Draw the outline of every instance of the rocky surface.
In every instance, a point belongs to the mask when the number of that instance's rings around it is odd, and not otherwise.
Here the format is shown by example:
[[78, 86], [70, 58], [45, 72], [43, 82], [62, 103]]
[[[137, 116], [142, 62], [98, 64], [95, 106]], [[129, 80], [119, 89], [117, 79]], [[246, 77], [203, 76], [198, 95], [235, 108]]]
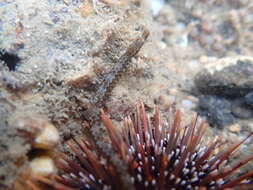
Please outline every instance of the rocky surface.
[[[104, 91], [109, 92], [113, 82], [118, 82], [113, 79], [120, 74], [143, 45], [145, 37], [139, 46], [142, 37], [143, 29], [148, 30], [143, 18], [145, 14], [140, 7], [132, 3], [126, 4], [102, 3], [98, 2], [93, 4], [86, 1], [44, 1], [39, 3], [35, 1], [24, 2], [4, 1], [0, 3], [0, 11], [2, 24], [0, 35], [0, 60], [1, 64], [0, 75], [1, 87], [4, 91], [5, 97], [1, 98], [1, 124], [0, 129], [4, 130], [1, 138], [1, 146], [15, 147], [22, 144], [24, 148], [18, 150], [23, 159], [21, 166], [29, 165], [26, 161], [32, 158], [27, 154], [33, 151], [32, 140], [26, 138], [34, 138], [30, 130], [30, 125], [23, 125], [27, 128], [25, 137], [19, 134], [20, 130], [16, 123], [28, 123], [24, 119], [28, 121], [36, 117], [46, 118], [57, 127], [61, 136], [61, 141], [66, 140], [75, 135], [82, 134], [84, 130], [83, 123], [87, 120], [91, 121], [90, 115], [94, 115], [92, 108], [100, 109], [105, 104], [94, 105], [94, 97], [102, 98]], [[1, 184], [9, 185], [19, 173], [15, 164], [16, 157], [11, 154], [12, 149], [4, 148], [1, 152], [0, 164]], [[115, 66], [121, 58], [123, 66], [116, 70]], [[137, 42], [137, 52], [133, 46], [133, 42]], [[64, 149], [65, 145], [60, 143], [59, 149]], [[98, 94], [96, 89], [101, 89]], [[140, 57], [138, 61], [144, 59]], [[6, 138], [11, 139], [6, 142]], [[5, 10], [13, 10], [11, 12]]]
[[253, 111], [251, 107], [246, 103], [245, 98], [239, 99], [241, 98], [237, 99], [236, 99], [231, 102], [232, 106], [231, 109], [233, 114], [237, 117], [243, 119], [249, 119], [253, 118]]
[[[211, 139], [215, 133], [221, 135], [230, 142], [240, 140], [253, 130], [253, 123], [248, 112], [238, 118], [241, 113], [240, 108], [248, 108], [252, 102], [251, 97], [252, 86], [246, 90], [240, 87], [248, 86], [247, 81], [242, 79], [252, 79], [250, 73], [253, 51], [251, 30], [252, 26], [252, 3], [246, 0], [204, 1], [191, 0], [165, 1], [161, 0], [157, 2], [132, 0], [126, 1], [101, 0], [85, 1], [58, 0], [28, 1], [4, 0], [0, 2], [0, 152], [0, 187], [10, 186], [21, 170], [29, 165], [29, 161], [34, 150], [32, 144], [18, 134], [17, 126], [10, 123], [17, 123], [19, 115], [28, 118], [35, 118], [39, 116], [45, 118], [56, 127], [60, 135], [60, 143], [56, 150], [65, 150], [65, 142], [72, 137], [85, 134], [94, 111], [102, 107], [107, 111], [116, 122], [121, 120], [125, 115], [131, 113], [136, 102], [140, 100], [144, 101], [147, 107], [152, 108], [158, 105], [164, 114], [171, 108], [180, 108], [184, 114], [183, 123], [189, 121], [193, 113], [197, 111], [197, 106], [202, 106], [203, 117], [210, 117], [211, 124], [218, 125], [218, 129], [210, 127], [208, 133]], [[223, 97], [208, 83], [196, 82], [198, 77], [205, 77], [205, 81], [215, 80], [207, 65], [212, 62], [216, 64], [221, 81], [214, 83], [223, 85], [224, 81], [236, 83], [240, 90], [231, 88], [232, 83], [226, 88], [238, 94], [234, 97]], [[142, 37], [145, 30], [151, 33], [138, 54], [126, 58], [126, 65], [119, 75], [115, 74], [115, 67], [128, 51], [132, 44]], [[114, 82], [109, 85], [102, 101], [97, 105], [93, 103], [99, 88], [104, 85], [104, 80], [116, 75]], [[239, 149], [241, 154], [246, 154], [252, 145], [252, 139]], [[100, 128], [93, 128], [96, 134], [101, 137], [106, 136]], [[220, 58], [228, 57], [230, 65], [224, 65]], [[238, 55], [242, 56], [243, 67], [236, 66], [241, 64], [238, 58], [230, 58]], [[236, 98], [240, 99], [239, 107], [232, 106]], [[199, 90], [195, 90], [195, 81]], [[241, 80], [236, 80], [233, 75]], [[242, 69], [239, 73], [237, 68]]]
[[197, 74], [195, 80], [196, 85], [201, 93], [208, 94], [212, 94], [220, 96], [228, 97], [232, 98], [244, 96], [249, 93], [253, 90], [253, 57], [246, 57], [240, 56], [238, 57], [228, 57], [206, 65], [204, 69]]
[[199, 101], [199, 105], [200, 113], [207, 116], [210, 124], [213, 126], [223, 127], [231, 124], [234, 123], [235, 119], [234, 115], [232, 113], [231, 108], [231, 104], [229, 100], [215, 96], [208, 95], [206, 96], [200, 96]]
[[205, 95], [200, 97], [199, 106], [202, 115], [206, 115], [209, 119], [210, 123], [215, 126], [222, 127], [227, 126], [236, 122], [236, 118], [239, 119], [253, 119], [253, 112], [251, 106], [251, 96], [253, 85], [253, 80], [252, 76], [253, 72], [253, 61], [252, 57], [238, 56], [236, 57], [228, 57], [220, 59], [206, 65], [195, 77], [195, 84], [200, 93]]
[[246, 104], [247, 104], [252, 107], [253, 107], [253, 92], [248, 93], [245, 97], [245, 100]]

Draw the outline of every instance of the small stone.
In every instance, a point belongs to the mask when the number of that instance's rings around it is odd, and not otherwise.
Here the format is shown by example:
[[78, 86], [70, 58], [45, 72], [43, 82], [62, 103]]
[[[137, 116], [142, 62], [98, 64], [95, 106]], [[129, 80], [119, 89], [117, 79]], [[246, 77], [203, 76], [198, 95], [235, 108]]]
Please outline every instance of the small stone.
[[18, 129], [19, 133], [20, 137], [21, 136], [29, 142], [30, 142], [33, 148], [37, 148], [46, 150], [50, 150], [54, 148], [58, 143], [60, 141], [60, 137], [58, 131], [55, 126], [50, 123], [46, 117], [36, 115], [24, 116], [18, 116], [14, 118], [9, 122]]
[[231, 125], [228, 127], [229, 131], [235, 133], [239, 133], [241, 130], [241, 126], [238, 124], [234, 124], [232, 125]]
[[71, 4], [70, 3], [70, 0], [63, 0], [63, 2], [67, 5]]
[[253, 122], [252, 121], [248, 121], [250, 122], [247, 122], [247, 126], [249, 129], [249, 131], [253, 131]]
[[171, 104], [175, 101], [175, 97], [173, 96], [160, 95], [158, 99], [159, 106], [160, 104], [162, 108], [166, 110], [170, 108]]
[[54, 162], [52, 158], [48, 156], [41, 156], [34, 158], [30, 163], [30, 165], [31, 173], [35, 175], [39, 175], [46, 176], [50, 175], [56, 172], [56, 168]]
[[178, 94], [178, 90], [175, 88], [173, 88], [169, 90], [169, 94], [173, 95], [177, 95]]
[[199, 58], [199, 62], [204, 65], [205, 63], [206, 65], [209, 61], [209, 60], [207, 56], [202, 56]]
[[193, 60], [188, 63], [188, 64], [191, 69], [194, 70], [198, 69], [200, 66], [200, 62], [197, 60]]
[[89, 1], [85, 1], [85, 3], [78, 8], [77, 11], [78, 12], [84, 17], [86, 17], [93, 13], [94, 11], [92, 6], [90, 2]]
[[186, 34], [182, 35], [178, 38], [176, 39], [176, 43], [181, 47], [187, 47], [188, 45], [188, 36], [189, 35]]
[[199, 59], [200, 64], [203, 65], [204, 65], [217, 61], [218, 58], [214, 56], [200, 56]]
[[34, 147], [44, 149], [49, 149], [55, 147], [58, 143], [60, 139], [59, 134], [57, 130], [52, 124], [48, 123], [46, 123], [43, 130], [38, 134], [34, 141]]
[[194, 108], [195, 108], [196, 105], [190, 100], [182, 100], [182, 104], [186, 109], [191, 110]]
[[167, 46], [165, 42], [161, 41], [158, 43], [158, 45], [161, 49], [165, 49]]

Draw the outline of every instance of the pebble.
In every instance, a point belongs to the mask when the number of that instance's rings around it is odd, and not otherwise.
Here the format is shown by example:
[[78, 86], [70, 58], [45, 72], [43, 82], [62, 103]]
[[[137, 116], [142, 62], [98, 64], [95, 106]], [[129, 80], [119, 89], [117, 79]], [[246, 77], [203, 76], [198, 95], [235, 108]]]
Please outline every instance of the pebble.
[[241, 130], [241, 126], [240, 125], [236, 123], [237, 124], [233, 124], [228, 127], [229, 131], [235, 133], [239, 133]]
[[187, 47], [188, 45], [188, 36], [189, 35], [185, 34], [183, 35], [178, 38], [177, 37], [176, 43], [181, 47]]
[[218, 58], [214, 56], [200, 56], [199, 61], [201, 65], [203, 64], [204, 65], [209, 63], [214, 62], [218, 60]]
[[169, 94], [173, 95], [177, 95], [179, 93], [177, 89], [175, 88], [173, 88], [169, 90]]
[[81, 15], [82, 17], [86, 17], [92, 14], [94, 11], [92, 5], [88, 2], [90, 1], [85, 1], [85, 3], [83, 5], [79, 6], [77, 10]]
[[189, 62], [188, 63], [189, 67], [193, 70], [195, 70], [199, 68], [200, 66], [200, 62], [197, 60], [193, 60]]
[[174, 96], [160, 95], [158, 98], [158, 102], [161, 107], [166, 110], [169, 109], [172, 103], [175, 102], [176, 98]]
[[56, 168], [54, 162], [52, 158], [48, 156], [39, 156], [35, 158], [30, 162], [30, 166], [31, 172], [33, 175], [39, 175], [46, 176], [51, 175], [56, 172]]
[[59, 132], [58, 131], [55, 126], [49, 123], [47, 123], [42, 127], [44, 127], [41, 131], [41, 132], [37, 134], [36, 138], [34, 140], [34, 144], [33, 146], [40, 149], [45, 149], [45, 150], [54, 148], [57, 145], [60, 140]]
[[208, 57], [206, 56], [200, 56], [199, 61], [202, 65], [207, 64], [209, 61]]
[[52, 124], [49, 122], [47, 118], [40, 115], [34, 114], [35, 115], [30, 114], [32, 115], [17, 115], [14, 117], [9, 121], [11, 125], [16, 127], [20, 133], [17, 133], [21, 136], [27, 141], [32, 144], [31, 145], [33, 149], [34, 148], [42, 150], [52, 150], [56, 147], [60, 140], [60, 136], [58, 131], [56, 127]]
[[161, 41], [158, 43], [158, 46], [162, 49], [163, 49], [167, 48], [167, 44], [165, 42]]
[[190, 100], [182, 100], [182, 104], [186, 109], [191, 110], [195, 108], [197, 106], [194, 104], [195, 103]]

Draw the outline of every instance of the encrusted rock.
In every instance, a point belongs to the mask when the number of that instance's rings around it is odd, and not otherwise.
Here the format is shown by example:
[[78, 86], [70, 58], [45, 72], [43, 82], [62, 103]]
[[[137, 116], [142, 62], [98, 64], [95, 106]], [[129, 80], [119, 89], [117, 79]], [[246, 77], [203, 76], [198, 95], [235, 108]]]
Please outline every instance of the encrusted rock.
[[239, 133], [241, 130], [241, 126], [238, 124], [233, 124], [228, 127], [228, 128], [230, 132], [235, 133]]
[[195, 83], [200, 92], [204, 94], [212, 94], [221, 96], [234, 97], [240, 97], [245, 95], [253, 90], [253, 57], [240, 56], [236, 57], [229, 57], [221, 59], [215, 62], [209, 64], [195, 76]]
[[48, 149], [53, 148], [57, 143], [58, 145], [59, 140], [60, 140], [58, 131], [57, 130], [54, 126], [55, 125], [49, 124], [51, 123], [46, 123], [44, 126], [44, 127], [36, 137], [34, 141], [34, 147], [44, 149]]

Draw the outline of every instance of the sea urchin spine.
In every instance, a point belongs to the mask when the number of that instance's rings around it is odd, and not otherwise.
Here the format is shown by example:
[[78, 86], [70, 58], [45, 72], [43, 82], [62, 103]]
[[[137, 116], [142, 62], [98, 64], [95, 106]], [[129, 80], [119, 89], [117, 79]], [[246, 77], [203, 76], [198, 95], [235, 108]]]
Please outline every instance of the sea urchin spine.
[[[198, 125], [197, 117], [194, 118], [190, 125], [183, 127], [180, 126], [181, 116], [180, 111], [176, 112], [175, 117], [171, 124], [169, 120], [165, 122], [161, 122], [159, 110], [156, 109], [154, 116], [150, 118], [145, 112], [144, 103], [137, 104], [136, 112], [133, 117], [127, 117], [123, 123], [122, 129], [116, 128], [106, 114], [102, 110], [101, 119], [108, 132], [111, 142], [112, 147], [125, 164], [131, 177], [133, 185], [135, 189], [158, 190], [207, 190], [211, 189], [215, 190], [232, 189], [238, 188], [253, 189], [252, 181], [253, 171], [240, 175], [231, 176], [238, 169], [253, 159], [253, 154], [237, 162], [232, 165], [228, 165], [227, 162], [232, 153], [247, 139], [253, 134], [251, 134], [241, 142], [232, 145], [215, 154], [214, 150], [217, 148], [221, 149], [223, 143], [218, 139], [209, 145], [202, 145], [202, 139], [207, 125], [203, 122]], [[110, 163], [106, 156], [97, 149], [90, 143], [85, 140], [72, 140], [68, 144], [77, 161], [68, 159], [66, 155], [62, 154], [58, 160], [57, 165], [61, 173], [52, 180], [47, 178], [40, 177], [36, 177], [37, 180], [58, 190], [84, 190], [92, 189], [97, 190], [122, 189], [122, 182], [114, 165]], [[38, 190], [37, 187], [32, 186], [34, 190]]]

